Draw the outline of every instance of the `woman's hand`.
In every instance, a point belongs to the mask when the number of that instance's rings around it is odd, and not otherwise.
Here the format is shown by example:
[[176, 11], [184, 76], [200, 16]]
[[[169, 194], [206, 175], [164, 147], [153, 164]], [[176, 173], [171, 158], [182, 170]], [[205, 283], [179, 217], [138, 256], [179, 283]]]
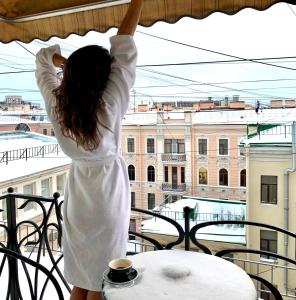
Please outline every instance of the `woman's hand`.
[[142, 10], [144, 2], [144, 0], [131, 0], [129, 7], [126, 14], [119, 27], [117, 35], [134, 35], [134, 33], [138, 24]]
[[62, 68], [62, 70], [66, 62], [66, 58], [65, 58], [62, 56], [58, 54], [54, 54], [53, 57], [53, 63], [55, 67]]

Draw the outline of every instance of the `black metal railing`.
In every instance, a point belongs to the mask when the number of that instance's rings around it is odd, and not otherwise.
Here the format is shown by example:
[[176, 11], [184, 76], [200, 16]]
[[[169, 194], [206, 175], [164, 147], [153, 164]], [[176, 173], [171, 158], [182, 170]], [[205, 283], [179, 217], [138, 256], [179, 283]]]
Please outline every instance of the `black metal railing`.
[[29, 158], [36, 157], [40, 157], [38, 156], [44, 157], [44, 155], [49, 154], [56, 153], [58, 156], [59, 150], [59, 145], [57, 144], [48, 144], [46, 145], [33, 147], [18, 149], [6, 151], [1, 151], [0, 154], [0, 163], [4, 163], [4, 161], [7, 165], [9, 161], [11, 161], [23, 159], [27, 160]]
[[165, 153], [161, 155], [162, 161], [163, 162], [169, 162], [176, 163], [185, 162], [186, 160], [186, 154], [184, 153]]
[[[1, 282], [1, 294], [2, 292], [2, 287], [7, 286], [6, 299], [16, 300], [25, 299], [43, 299], [43, 297], [50, 288], [49, 281], [52, 283], [59, 299], [64, 299], [63, 294], [61, 292], [62, 289], [70, 292], [70, 287], [65, 280], [59, 267], [59, 263], [63, 257], [61, 253], [56, 257], [50, 246], [50, 239], [53, 228], [58, 233], [57, 242], [61, 248], [62, 221], [61, 206], [62, 202], [58, 202], [59, 194], [55, 193], [52, 198], [48, 198], [30, 195], [20, 194], [13, 193], [13, 189], [9, 188], [7, 194], [0, 197], [0, 201], [5, 210], [1, 209], [0, 212], [4, 213], [7, 219], [5, 223], [0, 224], [0, 236], [2, 236], [0, 244], [0, 254], [2, 254], [0, 264], [0, 279], [5, 280], [4, 270], [8, 270], [7, 283]], [[36, 208], [36, 218], [31, 216], [29, 220], [17, 221], [17, 210], [24, 211], [31, 203], [35, 203]], [[45, 254], [50, 259], [45, 268], [42, 264], [41, 259]], [[23, 204], [19, 208], [17, 205], [19, 199], [24, 200]], [[44, 281], [41, 280], [41, 273], [45, 274]], [[24, 296], [24, 290], [30, 291]], [[30, 228], [28, 231], [28, 224]]]
[[[190, 219], [193, 221], [200, 223], [200, 222], [215, 221], [233, 220], [240, 221], [244, 221], [244, 216], [242, 215], [231, 214], [205, 213], [201, 213], [191, 212], [190, 215]], [[184, 212], [176, 211], [171, 211], [167, 210], [156, 211], [154, 210], [155, 213], [165, 216], [172, 219], [176, 221], [184, 220]]]
[[186, 190], [186, 184], [184, 183], [178, 184], [166, 183], [162, 183], [162, 191], [166, 191], [179, 192], [185, 192]]
[[[0, 196], [0, 202], [5, 202], [4, 208], [6, 212], [7, 221], [0, 225], [0, 272], [1, 294], [4, 286], [7, 286], [6, 299], [16, 300], [25, 299], [43, 299], [50, 282], [54, 288], [58, 299], [68, 298], [70, 289], [59, 268], [61, 262], [63, 258], [61, 241], [62, 227], [62, 216], [61, 209], [62, 201], [59, 201], [59, 194], [55, 193], [52, 198], [47, 198], [29, 195], [17, 194], [10, 187], [7, 194]], [[248, 253], [256, 255], [265, 255], [291, 264], [296, 265], [295, 257], [291, 258], [279, 254], [261, 250], [244, 248], [234, 249], [227, 249], [214, 253], [199, 236], [200, 229], [210, 226], [225, 226], [234, 225], [238, 227], [245, 226], [252, 226], [266, 228], [288, 236], [296, 243], [296, 234], [274, 226], [259, 223], [240, 220], [231, 220], [203, 222], [197, 224], [192, 221], [193, 210], [186, 206], [183, 211], [184, 219], [180, 222], [154, 212], [132, 207], [137, 216], [143, 216], [140, 221], [157, 218], [170, 224], [177, 232], [165, 241], [157, 240], [157, 236], [143, 230], [139, 232], [129, 231], [130, 235], [137, 238], [141, 249], [149, 244], [150, 250], [172, 249], [176, 247], [183, 247], [185, 251], [195, 251], [200, 250], [211, 255], [226, 257], [230, 253]], [[248, 274], [252, 278], [267, 288], [266, 293], [272, 293], [276, 300], [282, 299], [282, 294], [273, 286], [274, 282], [266, 280], [257, 272]], [[23, 210], [33, 202], [37, 205], [38, 209], [36, 218], [17, 222], [17, 210]], [[42, 273], [46, 276], [43, 281], [38, 277], [31, 275], [28, 265], [35, 269], [34, 274]], [[24, 299], [23, 287], [26, 284], [30, 292]], [[20, 280], [20, 269], [27, 276], [25, 281]], [[135, 250], [127, 254], [134, 254], [139, 251], [135, 240]], [[50, 263], [42, 264], [43, 257], [49, 258]], [[18, 199], [23, 199], [24, 203], [17, 208]], [[55, 246], [59, 251], [55, 252], [51, 243], [55, 239]], [[3, 278], [7, 281], [6, 285], [3, 285]], [[9, 273], [6, 280], [5, 278], [5, 272]], [[64, 296], [59, 293], [62, 289]], [[22, 227], [27, 228], [22, 231]]]

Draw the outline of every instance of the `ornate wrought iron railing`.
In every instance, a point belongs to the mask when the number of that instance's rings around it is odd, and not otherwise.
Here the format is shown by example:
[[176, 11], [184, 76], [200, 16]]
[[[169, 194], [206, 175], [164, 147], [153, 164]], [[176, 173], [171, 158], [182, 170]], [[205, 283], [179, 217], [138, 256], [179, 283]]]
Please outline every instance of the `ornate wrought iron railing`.
[[[62, 257], [61, 252], [58, 256], [54, 254], [50, 246], [49, 233], [53, 227], [58, 234], [57, 242], [61, 248], [62, 223], [61, 204], [58, 200], [59, 194], [55, 193], [52, 198], [46, 198], [37, 196], [20, 194], [13, 193], [13, 188], [8, 188], [8, 194], [0, 197], [0, 201], [2, 201], [2, 207], [5, 207], [6, 213], [2, 208], [0, 212], [4, 213], [7, 219], [5, 223], [0, 225], [0, 236], [7, 238], [5, 239], [0, 239], [0, 276], [1, 294], [7, 286], [6, 299], [16, 300], [25, 299], [42, 299], [47, 292], [52, 293], [52, 286], [49, 285], [49, 280], [53, 285], [54, 290], [57, 295], [58, 299], [64, 299], [62, 290], [70, 291], [70, 287], [65, 280], [59, 267]], [[19, 220], [17, 210], [24, 211], [31, 203], [35, 203], [37, 208], [35, 218], [31, 213], [29, 219]], [[41, 260], [45, 253], [48, 259], [45, 268], [42, 264]], [[33, 229], [28, 231], [22, 228], [28, 228], [27, 224]], [[21, 200], [23, 202], [18, 208], [17, 205]], [[46, 275], [42, 280], [41, 273]], [[28, 248], [32, 251], [27, 252]]]
[[[49, 289], [50, 283], [59, 299], [68, 298], [70, 289], [62, 274], [60, 268], [63, 257], [62, 253], [56, 253], [52, 248], [52, 228], [57, 234], [57, 247], [61, 250], [62, 218], [61, 207], [63, 201], [59, 201], [59, 194], [55, 193], [52, 198], [48, 198], [14, 193], [12, 189], [8, 189], [8, 194], [0, 196], [0, 202], [5, 203], [4, 207], [6, 211], [7, 220], [5, 224], [0, 224], [0, 280], [1, 292], [6, 289], [6, 299], [16, 300], [25, 299], [43, 299]], [[211, 255], [226, 256], [230, 253], [245, 253], [265, 255], [287, 262], [295, 266], [296, 262], [295, 258], [285, 257], [276, 253], [254, 249], [227, 249], [215, 253], [199, 239], [198, 230], [210, 226], [229, 226], [229, 225], [262, 227], [287, 235], [296, 242], [296, 234], [287, 231], [277, 227], [260, 223], [237, 220], [203, 222], [198, 224], [192, 223], [192, 211], [189, 207], [185, 207], [183, 212], [184, 220], [179, 222], [160, 214], [137, 208], [131, 208], [138, 215], [144, 215], [144, 220], [148, 218], [157, 218], [170, 224], [176, 232], [167, 242], [161, 241], [147, 232], [137, 232], [129, 231], [129, 234], [135, 236], [142, 244], [144, 240], [158, 250], [171, 249], [182, 245], [186, 251], [192, 250], [196, 251], [195, 247], [202, 251]], [[273, 294], [276, 300], [283, 299], [281, 293], [273, 286], [274, 282], [270, 282], [255, 272], [248, 275], [252, 278], [265, 286], [264, 292]], [[16, 210], [25, 210], [33, 201], [39, 209], [38, 216], [25, 220], [19, 220], [17, 216], [21, 217]], [[22, 226], [30, 225], [32, 230], [22, 230]], [[45, 279], [41, 280], [41, 273], [45, 275]], [[17, 207], [20, 198], [23, 203]], [[21, 276], [21, 270], [24, 274], [25, 281]], [[47, 257], [46, 264], [42, 260]], [[127, 253], [134, 254], [139, 251]], [[33, 266], [34, 272], [29, 268]], [[27, 289], [26, 296], [24, 294]]]
[[186, 190], [186, 185], [185, 183], [179, 184], [166, 183], [162, 183], [162, 191], [166, 191], [179, 192], [185, 192]]
[[162, 161], [163, 162], [180, 163], [186, 162], [186, 154], [184, 153], [165, 153], [161, 155]]

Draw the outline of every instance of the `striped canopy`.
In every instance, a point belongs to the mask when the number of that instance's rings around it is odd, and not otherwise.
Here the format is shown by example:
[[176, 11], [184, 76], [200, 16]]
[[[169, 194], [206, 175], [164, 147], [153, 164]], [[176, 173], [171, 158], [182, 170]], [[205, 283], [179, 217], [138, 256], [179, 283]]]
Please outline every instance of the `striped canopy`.
[[[0, 42], [7, 43], [16, 40], [24, 42], [29, 42], [36, 38], [43, 40], [48, 40], [51, 36], [56, 36], [64, 38], [73, 33], [83, 35], [92, 30], [103, 32], [107, 31], [111, 27], [117, 27], [122, 19], [127, 8], [128, 0], [22, 0], [0, 0]], [[284, 2], [293, 4], [294, 1], [258, 0], [145, 0], [144, 7], [141, 18], [140, 24], [144, 26], [149, 26], [158, 21], [164, 21], [173, 23], [185, 16], [200, 19], [204, 18], [214, 12], [222, 12], [231, 15], [236, 13], [242, 9], [247, 7], [259, 10], [264, 10], [276, 3], [280, 2]]]

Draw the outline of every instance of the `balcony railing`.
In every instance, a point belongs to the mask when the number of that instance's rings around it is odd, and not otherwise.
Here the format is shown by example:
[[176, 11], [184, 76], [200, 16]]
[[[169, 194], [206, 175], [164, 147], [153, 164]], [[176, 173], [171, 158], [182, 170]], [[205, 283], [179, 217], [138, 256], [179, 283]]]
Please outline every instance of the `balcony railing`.
[[185, 183], [179, 184], [163, 183], [162, 184], [162, 191], [171, 192], [185, 192], [186, 190], [186, 185]]
[[49, 144], [47, 145], [39, 146], [13, 150], [5, 151], [0, 152], [0, 163], [6, 162], [4, 163], [8, 164], [9, 161], [11, 161], [23, 159], [27, 160], [29, 158], [36, 157], [40, 157], [38, 156], [44, 157], [44, 155], [49, 154], [56, 153], [58, 156], [59, 150], [59, 145], [57, 144]]
[[[62, 204], [57, 193], [51, 198], [20, 194], [16, 194], [9, 188], [9, 193], [0, 197], [0, 202], [5, 201], [7, 223], [0, 225], [0, 256], [0, 271], [1, 295], [6, 294], [6, 299], [16, 300], [23, 299], [42, 299], [48, 290], [49, 282], [54, 288], [57, 297], [49, 298], [62, 300], [69, 297], [70, 288], [65, 280], [59, 267], [63, 257], [62, 252], [55, 253], [52, 248], [51, 240], [55, 240], [55, 246], [58, 250], [62, 250], [61, 240], [62, 226], [62, 219], [61, 208]], [[135, 245], [135, 250], [128, 254], [133, 254], [143, 247], [143, 242], [147, 241], [155, 250], [170, 249], [183, 244], [186, 251], [190, 250], [194, 251], [196, 247], [207, 254], [225, 257], [232, 253], [245, 253], [269, 256], [287, 263], [292, 264], [284, 270], [292, 270], [291, 266], [296, 266], [296, 261], [293, 254], [293, 258], [285, 257], [279, 254], [261, 250], [244, 248], [236, 249], [225, 249], [214, 254], [197, 236], [198, 230], [210, 226], [253, 226], [276, 231], [277, 233], [289, 236], [294, 246], [296, 241], [296, 234], [277, 227], [261, 223], [238, 220], [231, 220], [202, 222], [192, 226], [192, 218], [193, 210], [185, 206], [183, 213], [182, 223], [154, 212], [136, 208], [131, 209], [139, 214], [144, 215], [144, 219], [151, 218], [158, 218], [171, 224], [177, 231], [179, 235], [171, 237], [166, 244], [162, 244], [146, 232], [129, 232], [129, 234], [139, 239], [139, 246]], [[269, 281], [259, 276], [267, 272], [255, 272], [248, 275], [261, 285], [262, 284], [268, 289], [263, 293], [272, 293], [276, 300], [281, 300], [283, 295], [289, 298], [296, 298], [295, 294], [290, 294], [288, 290], [279, 292], [274, 285], [273, 279]], [[33, 219], [17, 222], [16, 210], [23, 210], [31, 202], [36, 203], [40, 211], [39, 222]], [[17, 199], [25, 199], [24, 203], [17, 208]], [[31, 266], [36, 270], [32, 275], [29, 270]], [[25, 273], [25, 280], [21, 280], [21, 273]], [[47, 257], [46, 264], [42, 262], [43, 257]], [[31, 229], [22, 230], [23, 225]], [[3, 284], [3, 278], [8, 281]], [[40, 276], [35, 277], [38, 271]], [[273, 268], [275, 264], [269, 264]], [[31, 249], [30, 253], [25, 252]]]
[[165, 153], [161, 155], [162, 161], [162, 162], [166, 162], [175, 163], [185, 162], [186, 160], [186, 154], [184, 153]]
[[[190, 220], [196, 223], [211, 221], [218, 221], [231, 220], [244, 221], [244, 217], [242, 215], [228, 214], [223, 214], [203, 213], [199, 213], [191, 212], [189, 218], [190, 216]], [[162, 210], [160, 211], [153, 211], [156, 213], [167, 217], [176, 221], [184, 220], [184, 212], [176, 211], [168, 211]]]

